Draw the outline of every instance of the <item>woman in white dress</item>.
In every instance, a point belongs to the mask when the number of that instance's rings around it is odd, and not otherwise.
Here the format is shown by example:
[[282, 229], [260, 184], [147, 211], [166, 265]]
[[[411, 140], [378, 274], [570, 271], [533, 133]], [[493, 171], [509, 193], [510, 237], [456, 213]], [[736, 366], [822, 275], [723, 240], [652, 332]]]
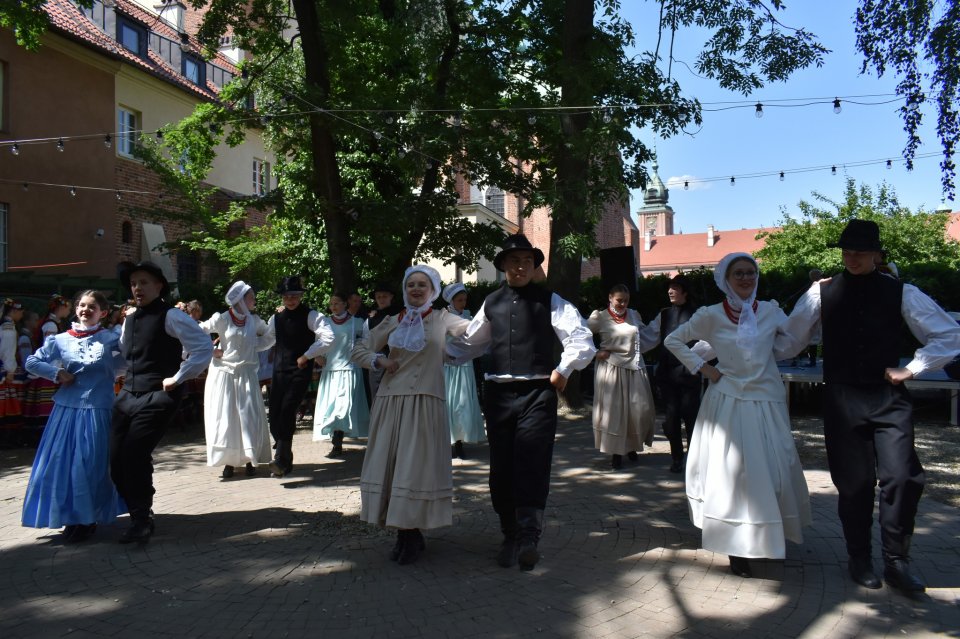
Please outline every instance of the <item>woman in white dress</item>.
[[[732, 572], [743, 577], [752, 576], [747, 558], [785, 558], [785, 539], [802, 544], [802, 527], [811, 522], [808, 490], [791, 432], [785, 392], [775, 360], [799, 349], [795, 340], [781, 329], [787, 317], [775, 303], [755, 301], [759, 272], [756, 261], [746, 252], [726, 255], [715, 268], [715, 283], [727, 295], [723, 303], [700, 308], [691, 319], [665, 338], [664, 345], [693, 373], [700, 371], [711, 383], [703, 398], [689, 448], [686, 470], [686, 489], [692, 522], [701, 529], [704, 549], [729, 555]], [[719, 361], [714, 368], [685, 344], [697, 340], [708, 341]]]
[[347, 295], [336, 293], [330, 297], [329, 307], [331, 315], [323, 318], [323, 322], [327, 324], [334, 334], [334, 341], [325, 355], [325, 360], [319, 382], [313, 420], [313, 441], [332, 440], [332, 447], [327, 457], [337, 457], [343, 454], [342, 444], [344, 437], [359, 438], [368, 437], [369, 411], [360, 367], [351, 362], [351, 353], [356, 342], [362, 335], [364, 322], [363, 318], [355, 317], [346, 311]]
[[255, 475], [257, 464], [270, 462], [270, 438], [267, 418], [258, 378], [259, 352], [271, 348], [274, 342], [265, 322], [254, 313], [255, 297], [252, 288], [242, 281], [236, 281], [225, 296], [229, 307], [225, 313], [216, 313], [198, 326], [205, 332], [219, 334], [219, 342], [209, 367], [204, 389], [204, 402], [203, 409], [207, 447], [208, 466], [224, 466], [222, 477], [228, 479], [234, 475], [234, 466], [245, 466], [247, 476]]
[[[365, 367], [385, 371], [372, 407], [369, 441], [361, 473], [361, 518], [368, 523], [398, 528], [398, 539], [389, 557], [401, 564], [414, 563], [426, 546], [421, 530], [452, 525], [452, 478], [443, 371], [446, 337], [463, 335], [470, 322], [444, 310], [433, 310], [431, 304], [440, 294], [440, 276], [434, 268], [418, 264], [406, 270], [402, 287], [405, 307], [400, 314], [387, 317], [371, 331], [369, 337], [359, 342], [353, 350], [353, 360]], [[388, 358], [379, 352], [388, 344], [391, 349]]]
[[596, 355], [593, 408], [593, 424], [595, 445], [602, 453], [612, 455], [611, 465], [615, 469], [621, 469], [623, 454], [635, 460], [638, 452], [646, 445], [652, 446], [655, 423], [655, 410], [652, 393], [642, 352], [656, 345], [656, 340], [644, 339], [645, 327], [638, 312], [629, 308], [630, 293], [626, 286], [619, 284], [611, 288], [608, 298], [608, 308], [593, 311], [588, 320], [589, 329], [600, 338], [600, 346]]
[[[472, 360], [460, 365], [445, 364], [444, 369], [447, 409], [451, 440], [454, 447], [453, 455], [461, 459], [465, 459], [464, 443], [477, 443], [485, 439], [483, 414], [480, 405]], [[463, 283], [453, 283], [444, 288], [442, 297], [448, 303], [447, 312], [467, 320], [473, 319], [470, 311], [466, 309], [467, 291]]]

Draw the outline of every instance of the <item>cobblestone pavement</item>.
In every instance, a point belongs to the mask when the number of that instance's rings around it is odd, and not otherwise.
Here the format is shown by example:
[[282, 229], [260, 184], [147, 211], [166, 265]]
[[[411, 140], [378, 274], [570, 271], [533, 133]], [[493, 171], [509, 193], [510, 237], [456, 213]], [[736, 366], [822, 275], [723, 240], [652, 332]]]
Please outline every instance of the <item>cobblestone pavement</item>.
[[143, 547], [117, 545], [126, 517], [81, 545], [63, 545], [56, 531], [22, 528], [19, 519], [32, 453], [3, 451], [0, 455], [0, 637], [399, 637], [817, 637], [960, 636], [960, 514], [930, 499], [923, 499], [914, 544], [914, 565], [929, 584], [927, 595], [911, 600], [886, 588], [870, 592], [849, 581], [833, 488], [825, 471], [807, 470], [815, 520], [803, 546], [789, 544], [787, 561], [754, 562], [754, 579], [741, 579], [729, 573], [727, 558], [699, 549], [699, 532], [689, 522], [681, 480], [667, 472], [669, 448], [663, 439], [615, 473], [594, 449], [588, 423], [570, 416], [561, 418], [540, 564], [530, 573], [498, 567], [494, 561], [500, 536], [486, 488], [487, 446], [469, 444], [467, 461], [455, 460], [455, 525], [427, 533], [427, 551], [415, 565], [401, 567], [387, 559], [393, 536], [358, 521], [362, 447], [348, 441], [345, 458], [326, 460], [327, 443], [313, 443], [305, 430], [295, 440], [296, 470], [288, 479], [271, 479], [263, 466], [258, 476], [219, 480], [219, 469], [207, 468], [199, 429], [192, 438], [175, 432], [156, 454], [157, 532], [151, 542]]

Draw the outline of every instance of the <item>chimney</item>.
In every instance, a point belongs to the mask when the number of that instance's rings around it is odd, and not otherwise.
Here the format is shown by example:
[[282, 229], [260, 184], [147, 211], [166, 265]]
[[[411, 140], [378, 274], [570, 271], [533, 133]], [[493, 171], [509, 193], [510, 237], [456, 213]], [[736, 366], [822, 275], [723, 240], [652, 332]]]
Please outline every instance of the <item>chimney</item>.
[[650, 229], [645, 233], [644, 251], [650, 251], [652, 247], [654, 235], [654, 230]]
[[712, 247], [715, 245], [716, 239], [715, 227], [712, 224], [707, 226], [707, 246]]
[[163, 0], [158, 4], [154, 5], [154, 9], [161, 18], [172, 25], [182, 34], [185, 30], [185, 5], [178, 0]]

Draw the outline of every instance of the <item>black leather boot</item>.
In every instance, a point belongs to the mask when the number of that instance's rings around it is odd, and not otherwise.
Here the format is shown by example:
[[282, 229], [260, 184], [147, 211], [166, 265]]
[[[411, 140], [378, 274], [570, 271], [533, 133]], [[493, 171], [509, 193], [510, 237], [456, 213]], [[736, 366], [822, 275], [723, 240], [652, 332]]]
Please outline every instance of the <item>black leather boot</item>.
[[402, 552], [404, 544], [406, 540], [406, 536], [403, 529], [398, 529], [396, 542], [393, 548], [390, 552], [389, 557], [390, 561], [397, 561]]
[[743, 578], [752, 578], [752, 572], [748, 560], [742, 557], [730, 555], [729, 558], [731, 571], [733, 574]]
[[151, 510], [131, 510], [131, 526], [119, 537], [119, 543], [123, 544], [136, 543], [142, 544], [148, 542], [153, 533], [155, 528]]
[[292, 441], [288, 440], [278, 440], [276, 443], [274, 459], [269, 464], [272, 475], [279, 478], [289, 474], [293, 469], [292, 461], [293, 457], [292, 452]]
[[616, 454], [612, 454], [611, 465], [612, 469], [617, 470], [622, 469], [623, 464], [622, 459], [622, 455]]
[[912, 536], [906, 535], [900, 544], [890, 544], [894, 547], [889, 550], [885, 549], [883, 553], [884, 559], [884, 579], [891, 587], [895, 588], [908, 595], [925, 591], [925, 584], [911, 572], [910, 567], [909, 552]]
[[332, 437], [332, 448], [326, 456], [329, 458], [335, 458], [343, 455], [343, 447], [342, 445], [344, 437], [344, 431], [334, 430]]
[[851, 556], [848, 562], [848, 570], [851, 577], [854, 582], [869, 589], [877, 589], [881, 588], [882, 584], [874, 569], [872, 558], [869, 554], [865, 555]]
[[516, 508], [517, 523], [519, 531], [518, 548], [518, 553], [517, 557], [520, 569], [525, 571], [532, 570], [541, 557], [537, 547], [542, 530], [543, 510], [531, 507]]
[[414, 563], [425, 549], [425, 540], [419, 529], [409, 529], [400, 531], [405, 534], [405, 540], [403, 541], [401, 550], [397, 559], [398, 565], [405, 565]]

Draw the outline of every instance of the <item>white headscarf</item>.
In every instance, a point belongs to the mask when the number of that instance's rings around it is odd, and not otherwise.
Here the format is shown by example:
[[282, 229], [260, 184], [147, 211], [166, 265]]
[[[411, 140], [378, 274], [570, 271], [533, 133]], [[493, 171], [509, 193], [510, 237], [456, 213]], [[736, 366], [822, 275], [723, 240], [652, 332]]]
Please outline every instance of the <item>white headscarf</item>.
[[[405, 308], [405, 312], [397, 327], [389, 336], [388, 343], [391, 347], [400, 348], [408, 351], [417, 352], [423, 349], [426, 344], [422, 320], [422, 316], [431, 309], [433, 302], [439, 297], [441, 289], [441, 281], [439, 273], [431, 267], [426, 265], [415, 265], [406, 269], [401, 287]], [[421, 306], [412, 306], [407, 296], [406, 283], [411, 275], [418, 272], [425, 274], [430, 281], [432, 288], [431, 294], [427, 302]]]
[[[758, 334], [758, 322], [753, 307], [756, 297], [759, 280], [759, 267], [755, 259], [748, 253], [738, 252], [725, 255], [717, 265], [714, 272], [715, 281], [720, 290], [725, 293], [727, 302], [731, 308], [739, 312], [739, 319], [737, 331], [737, 345], [746, 355], [749, 360]], [[727, 281], [727, 272], [732, 262], [742, 259], [749, 261], [757, 270], [758, 275], [754, 282], [754, 287], [749, 297], [745, 301], [732, 289]]]
[[244, 296], [253, 288], [241, 280], [232, 284], [225, 296], [226, 303], [229, 305], [234, 314], [238, 318], [242, 318], [249, 314], [249, 312], [244, 301]]

